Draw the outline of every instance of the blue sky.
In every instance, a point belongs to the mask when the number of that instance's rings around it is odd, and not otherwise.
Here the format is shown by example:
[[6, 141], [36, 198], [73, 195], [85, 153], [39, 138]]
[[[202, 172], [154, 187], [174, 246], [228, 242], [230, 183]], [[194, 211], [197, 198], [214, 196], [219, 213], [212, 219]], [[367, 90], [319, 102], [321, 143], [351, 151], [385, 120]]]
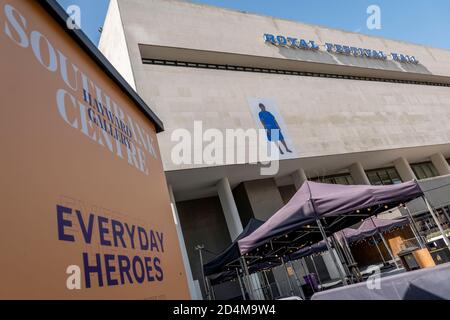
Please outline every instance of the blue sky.
[[[306, 23], [315, 24], [351, 31], [426, 45], [450, 50], [450, 1], [446, 0], [347, 0], [343, 1], [329, 0], [206, 0], [195, 0], [190, 2], [209, 4], [244, 11], [294, 20]], [[65, 7], [73, 3], [82, 7], [82, 27], [94, 43], [98, 43], [99, 36], [98, 29], [103, 24], [109, 0], [57, 0]], [[378, 5], [381, 10], [381, 30], [369, 30], [365, 24], [368, 16], [366, 12], [368, 5]]]

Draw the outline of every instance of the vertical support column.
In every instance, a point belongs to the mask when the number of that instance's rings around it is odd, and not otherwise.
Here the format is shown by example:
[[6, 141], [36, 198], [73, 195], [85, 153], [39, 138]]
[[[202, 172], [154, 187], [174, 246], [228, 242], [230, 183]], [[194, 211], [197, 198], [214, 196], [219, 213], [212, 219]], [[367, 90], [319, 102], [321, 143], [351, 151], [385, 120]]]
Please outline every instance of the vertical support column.
[[254, 289], [254, 284], [255, 284], [260, 287], [259, 280], [258, 283], [254, 283], [256, 282], [255, 277], [257, 280], [257, 275], [250, 275], [247, 263], [243, 255], [240, 259], [240, 263], [242, 268], [245, 275], [244, 280], [246, 281], [247, 285], [247, 291], [249, 295], [250, 300], [263, 300], [265, 299], [260, 299], [260, 297], [256, 291], [258, 289]]
[[232, 241], [236, 239], [243, 230], [243, 228], [235, 201], [232, 192], [228, 179], [229, 178], [224, 177], [217, 185], [217, 189], [223, 211], [228, 228]]
[[214, 289], [214, 288], [211, 283], [209, 278], [207, 277], [206, 276], [206, 281], [209, 288], [209, 292], [211, 297], [209, 298], [212, 300], [216, 300]]
[[399, 269], [399, 266], [396, 260], [396, 258], [393, 254], [392, 250], [390, 249], [389, 245], [386, 240], [383, 234], [380, 232], [379, 234], [387, 251], [389, 255], [393, 261], [396, 267], [396, 269]]
[[168, 188], [173, 216], [174, 221], [178, 238], [186, 276], [191, 299], [199, 299], [202, 297], [197, 297], [197, 293], [195, 285], [193, 278], [189, 260], [184, 239], [177, 209], [172, 187], [170, 184]]
[[446, 245], [446, 246], [450, 248], [450, 242], [442, 226], [434, 209], [430, 203], [427, 199], [426, 196], [423, 196], [423, 200], [424, 200], [427, 207], [431, 215], [441, 234]]
[[321, 219], [316, 219], [316, 222], [318, 226], [324, 241], [325, 241], [326, 246], [334, 264], [338, 270], [339, 274], [340, 277], [344, 286], [348, 284], [347, 283], [346, 278], [344, 273], [341, 269], [339, 265], [336, 257], [333, 250], [332, 249], [324, 229], [320, 220]]
[[210, 287], [208, 282], [207, 277], [205, 277], [203, 266], [204, 266], [203, 258], [203, 254], [202, 249], [203, 251], [204, 247], [203, 245], [197, 245], [195, 248], [195, 250], [197, 250], [199, 254], [200, 266], [201, 270], [201, 274], [205, 290], [205, 292], [207, 300], [212, 300], [212, 297]]
[[367, 176], [361, 163], [357, 162], [350, 166], [349, 169], [351, 175], [356, 184], [361, 185], [370, 185], [370, 182]]
[[353, 283], [352, 273], [351, 272], [349, 266], [348, 268], [348, 263], [345, 256], [342, 251], [342, 249], [335, 236], [335, 234], [334, 234], [329, 237], [329, 239], [334, 249], [335, 254], [337, 257], [338, 261], [342, 267], [347, 279], [352, 283]]
[[304, 275], [308, 275], [308, 274], [312, 272], [310, 272], [308, 267], [306, 261], [305, 262], [306, 257], [304, 257], [299, 260], [300, 264], [303, 269]]
[[286, 264], [283, 258], [282, 259], [282, 266], [284, 270], [289, 287], [291, 296], [295, 295], [294, 294], [294, 289], [290, 278]]
[[271, 299], [275, 299], [271, 285], [271, 284], [268, 278], [267, 274], [267, 270], [263, 270], [262, 272], [265, 279], [266, 283], [268, 287], [269, 292], [271, 296], [270, 300]]
[[236, 274], [239, 284], [242, 296], [244, 301], [247, 300], [246, 297], [246, 295], [239, 272], [239, 268], [236, 268]]
[[294, 172], [291, 175], [294, 182], [294, 183], [296, 190], [299, 190], [300, 188], [307, 179], [305, 172], [303, 169], [299, 169]]
[[298, 288], [302, 299], [304, 299], [306, 298], [303, 291], [301, 282], [300, 278], [297, 274], [295, 267], [292, 261], [290, 261], [290, 267], [292, 268], [297, 285]]
[[430, 159], [440, 175], [449, 175], [450, 173], [450, 167], [448, 163], [442, 153], [436, 153], [430, 157]]
[[326, 251], [321, 254], [321, 256], [325, 265], [327, 271], [330, 277], [330, 278], [335, 279], [340, 277], [340, 275], [339, 270], [343, 271], [343, 269], [340, 265], [336, 265], [333, 261], [332, 254], [336, 255], [335, 254], [335, 252], [333, 248], [332, 247], [332, 252]]
[[374, 236], [371, 237], [378, 252], [381, 258], [382, 258], [383, 264], [386, 263], [385, 259], [382, 253]]
[[401, 157], [394, 161], [394, 165], [402, 180], [402, 181], [406, 182], [408, 181], [415, 180], [416, 178], [415, 174], [408, 162], [404, 157]]
[[405, 208], [409, 222], [410, 222], [410, 227], [421, 249], [425, 248], [425, 243], [424, 245], [423, 239], [420, 234], [420, 231], [412, 215], [410, 210], [407, 205], [402, 206]]
[[[223, 179], [218, 182], [217, 187], [218, 194], [230, 236], [233, 241], [238, 237], [243, 230], [242, 223], [239, 214], [232, 192], [229, 182], [228, 178], [224, 177]], [[262, 300], [265, 298], [262, 295], [260, 282], [256, 274], [251, 274], [253, 275], [248, 275], [249, 286], [248, 291], [250, 296], [255, 300], [259, 299]], [[253, 292], [253, 287], [255, 287], [255, 292]]]
[[314, 260], [314, 256], [312, 255], [309, 256], [311, 261], [313, 265], [314, 270], [318, 280], [320, 286], [321, 284], [322, 286], [321, 278], [320, 280], [320, 275], [315, 262]]

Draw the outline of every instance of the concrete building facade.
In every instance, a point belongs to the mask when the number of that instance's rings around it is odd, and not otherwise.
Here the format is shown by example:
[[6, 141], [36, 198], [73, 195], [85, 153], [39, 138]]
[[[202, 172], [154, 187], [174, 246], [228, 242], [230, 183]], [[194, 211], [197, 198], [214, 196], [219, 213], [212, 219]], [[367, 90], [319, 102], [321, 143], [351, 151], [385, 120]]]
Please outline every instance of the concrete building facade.
[[[180, 223], [179, 234], [184, 243], [185, 268], [192, 273], [191, 292], [195, 297], [195, 280], [202, 281], [197, 246], [203, 243], [210, 253], [217, 253], [226, 247], [242, 230], [250, 218], [266, 220], [287, 202], [306, 179], [330, 183], [351, 184], [389, 184], [418, 179], [436, 207], [445, 209], [450, 203], [450, 126], [450, 55], [449, 51], [280, 19], [173, 0], [111, 0], [100, 43], [99, 48], [130, 84], [157, 113], [165, 124], [165, 131], [158, 136], [164, 166], [172, 195], [173, 206]], [[261, 157], [254, 164], [247, 160], [224, 164], [195, 161], [195, 154], [204, 154], [205, 141], [191, 144], [191, 162], [177, 163], [173, 160], [173, 151], [179, 143], [174, 137], [179, 129], [184, 129], [194, 138], [200, 122], [203, 130], [214, 129], [226, 135], [227, 130], [261, 128], [253, 101], [264, 104], [276, 116], [286, 140], [293, 152], [282, 156], [276, 173], [269, 176], [261, 175]], [[224, 143], [221, 152], [225, 154], [244, 150], [249, 154], [258, 149], [256, 143], [241, 141], [233, 146]], [[414, 214], [423, 214], [426, 210], [424, 203], [417, 201], [409, 206]], [[326, 257], [320, 263], [332, 278], [337, 273]], [[298, 266], [306, 273], [308, 266]], [[205, 259], [213, 257], [206, 252]]]

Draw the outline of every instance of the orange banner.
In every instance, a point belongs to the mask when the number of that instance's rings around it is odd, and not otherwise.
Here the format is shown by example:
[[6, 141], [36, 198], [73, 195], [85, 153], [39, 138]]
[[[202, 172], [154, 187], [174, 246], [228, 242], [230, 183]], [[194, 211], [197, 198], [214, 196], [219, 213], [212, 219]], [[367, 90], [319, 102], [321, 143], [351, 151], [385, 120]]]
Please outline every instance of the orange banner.
[[120, 88], [56, 22], [36, 1], [0, 0], [0, 62], [1, 78], [0, 141], [1, 151], [0, 252], [0, 299], [182, 299], [189, 298], [184, 270], [155, 132], [155, 126]]

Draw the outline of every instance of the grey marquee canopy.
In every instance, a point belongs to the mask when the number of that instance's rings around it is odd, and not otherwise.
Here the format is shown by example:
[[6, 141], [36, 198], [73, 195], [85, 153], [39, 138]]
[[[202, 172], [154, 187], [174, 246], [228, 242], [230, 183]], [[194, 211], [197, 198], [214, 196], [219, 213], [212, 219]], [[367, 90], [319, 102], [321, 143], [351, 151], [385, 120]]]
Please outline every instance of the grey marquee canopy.
[[249, 264], [254, 263], [259, 263], [265, 259], [289, 255], [302, 248], [318, 242], [323, 239], [317, 224], [321, 223], [327, 236], [339, 231], [376, 214], [398, 206], [401, 204], [424, 195], [416, 180], [400, 184], [383, 186], [359, 185], [342, 185], [326, 184], [306, 181], [287, 204], [279, 210], [267, 221], [254, 232], [238, 241], [240, 252], [247, 259]]
[[[338, 238], [345, 238], [349, 244], [375, 235], [379, 233], [388, 232], [395, 228], [409, 224], [408, 218], [404, 217], [393, 219], [382, 219], [375, 217], [370, 217], [361, 223], [358, 228], [347, 228], [337, 232]], [[327, 250], [325, 242], [323, 240], [310, 246], [305, 247], [290, 255], [288, 260], [295, 260], [317, 253], [323, 252]]]

